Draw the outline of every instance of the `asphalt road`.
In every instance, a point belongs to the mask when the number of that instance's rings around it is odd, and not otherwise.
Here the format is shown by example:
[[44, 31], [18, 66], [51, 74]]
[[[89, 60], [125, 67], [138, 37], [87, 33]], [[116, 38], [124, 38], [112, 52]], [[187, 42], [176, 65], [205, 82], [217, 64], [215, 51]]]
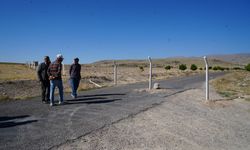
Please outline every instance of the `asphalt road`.
[[[166, 100], [167, 97], [174, 95], [189, 89], [203, 87], [205, 78], [204, 75], [195, 75], [197, 76], [186, 77], [167, 80], [158, 81], [162, 88], [170, 89], [167, 92], [154, 94], [150, 94], [146, 92], [138, 92], [134, 89], [141, 89], [147, 87], [147, 83], [139, 83], [114, 87], [111, 87], [88, 91], [80, 92], [78, 99], [72, 99], [69, 95], [65, 95], [65, 105], [52, 107], [46, 104], [42, 104], [40, 98], [35, 98], [23, 101], [1, 102], [0, 105], [0, 149], [18, 149], [22, 150], [33, 149], [49, 149], [54, 148], [64, 143], [73, 141], [73, 140], [118, 121], [146, 110]], [[225, 73], [218, 73], [216, 74], [210, 74], [212, 79]]]

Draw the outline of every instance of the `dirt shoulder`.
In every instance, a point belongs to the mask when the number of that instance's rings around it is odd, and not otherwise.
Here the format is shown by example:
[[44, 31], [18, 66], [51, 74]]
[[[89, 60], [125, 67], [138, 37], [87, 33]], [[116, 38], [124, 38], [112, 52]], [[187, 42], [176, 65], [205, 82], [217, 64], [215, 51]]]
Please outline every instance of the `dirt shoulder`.
[[215, 101], [208, 103], [204, 103], [204, 89], [194, 89], [169, 97], [167, 97], [165, 102], [148, 110], [109, 126], [103, 128], [70, 142], [69, 142], [57, 148], [67, 150], [72, 149], [101, 150], [105, 149], [109, 150], [116, 149], [180, 149], [206, 150], [221, 149], [243, 149], [241, 150], [250, 149], [250, 114], [250, 103], [246, 101], [242, 101], [238, 99], [229, 101], [223, 101], [222, 98], [213, 91], [211, 93], [211, 98]]

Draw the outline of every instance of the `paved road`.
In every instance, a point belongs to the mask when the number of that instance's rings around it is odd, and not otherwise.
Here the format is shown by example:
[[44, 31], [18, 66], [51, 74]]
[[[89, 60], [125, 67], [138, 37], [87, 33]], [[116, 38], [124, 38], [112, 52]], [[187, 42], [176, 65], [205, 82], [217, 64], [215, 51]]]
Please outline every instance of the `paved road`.
[[[141, 89], [147, 87], [147, 83], [139, 83], [115, 87], [111, 87], [83, 92], [79, 93], [79, 97], [76, 99], [71, 99], [68, 94], [65, 96], [66, 104], [62, 106], [49, 107], [49, 105], [41, 104], [40, 99], [36, 98], [24, 101], [2, 102], [0, 104], [0, 149], [50, 149], [66, 142], [69, 142], [93, 131], [104, 127], [127, 117], [144, 111], [166, 100], [167, 97], [192, 88], [199, 88], [204, 85], [204, 76], [197, 75], [195, 76], [159, 81], [162, 87], [168, 89], [167, 92], [155, 94], [149, 94], [146, 92], [138, 92], [134, 89]], [[211, 74], [211, 78], [214, 78], [223, 74], [223, 73]]]

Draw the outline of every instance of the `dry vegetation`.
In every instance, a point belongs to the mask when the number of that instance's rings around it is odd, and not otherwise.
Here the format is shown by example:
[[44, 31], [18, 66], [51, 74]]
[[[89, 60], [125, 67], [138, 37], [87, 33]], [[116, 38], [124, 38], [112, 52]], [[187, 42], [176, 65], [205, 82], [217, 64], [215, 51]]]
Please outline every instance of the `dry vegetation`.
[[32, 80], [36, 79], [36, 75], [34, 70], [28, 68], [26, 65], [22, 64], [18, 64], [4, 63], [0, 63], [0, 82], [6, 81], [19, 80]]
[[[29, 68], [23, 64], [0, 63], [0, 100], [19, 99], [25, 99], [28, 97], [32, 97], [40, 95], [40, 86], [37, 80], [36, 71]], [[161, 79], [165, 79], [173, 77], [186, 76], [205, 72], [198, 69], [204, 66], [203, 59], [199, 58], [169, 58], [167, 59], [159, 59], [153, 60], [153, 80]], [[113, 61], [102, 61], [91, 64], [86, 64], [82, 65], [82, 79], [78, 90], [87, 90], [97, 88], [89, 82], [89, 79], [103, 86], [113, 86]], [[131, 83], [147, 81], [148, 79], [148, 64], [147, 60], [117, 60], [118, 68], [118, 84], [127, 84]], [[69, 65], [65, 65], [65, 75], [63, 76], [64, 86], [65, 92], [71, 92], [68, 80], [69, 79], [68, 72]], [[229, 63], [214, 59], [210, 59], [210, 65], [219, 65], [223, 67], [228, 67], [233, 65]], [[179, 70], [178, 67], [181, 64], [187, 64], [187, 70], [183, 71]], [[195, 72], [190, 69], [191, 64], [195, 64], [199, 67]], [[165, 65], [170, 65], [172, 68], [169, 70], [165, 70]]]
[[214, 86], [218, 93], [227, 98], [232, 99], [240, 97], [243, 98], [248, 101], [250, 100], [250, 72], [244, 71], [239, 71], [235, 72], [231, 72], [231, 73], [219, 78], [212, 81], [212, 85]]

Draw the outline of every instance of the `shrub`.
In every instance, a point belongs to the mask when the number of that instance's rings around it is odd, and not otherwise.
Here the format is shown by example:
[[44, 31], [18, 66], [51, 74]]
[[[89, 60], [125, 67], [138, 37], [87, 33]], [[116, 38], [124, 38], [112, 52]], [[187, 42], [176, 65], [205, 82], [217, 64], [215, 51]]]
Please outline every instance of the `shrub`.
[[216, 65], [215, 67], [214, 65], [213, 70], [217, 71], [218, 69]]
[[234, 67], [233, 70], [242, 70], [242, 68], [238, 67]]
[[224, 67], [216, 66], [215, 67], [214, 65], [213, 70], [217, 70], [224, 71], [226, 69]]
[[172, 67], [170, 65], [166, 65], [168, 66], [165, 66], [165, 70], [170, 70]]
[[182, 70], [186, 70], [187, 68], [186, 64], [181, 64], [180, 66], [179, 64], [179, 69]]
[[143, 66], [139, 66], [140, 71], [143, 72], [144, 71], [144, 67]]
[[209, 66], [209, 70], [213, 69], [212, 68], [212, 66]]
[[249, 63], [246, 67], [245, 65], [245, 69], [248, 71], [250, 71], [250, 65]]
[[199, 68], [199, 70], [203, 70], [203, 68]]
[[190, 68], [190, 69], [194, 71], [197, 70], [197, 66], [194, 64], [192, 64]]

